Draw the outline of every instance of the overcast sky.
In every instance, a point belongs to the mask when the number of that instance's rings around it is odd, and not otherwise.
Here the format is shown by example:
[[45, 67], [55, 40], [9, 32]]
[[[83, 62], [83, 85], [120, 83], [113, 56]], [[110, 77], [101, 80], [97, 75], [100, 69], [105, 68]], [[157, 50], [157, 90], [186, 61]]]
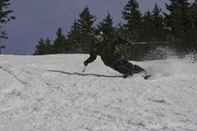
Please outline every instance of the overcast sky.
[[[16, 16], [16, 20], [13, 21], [6, 27], [9, 38], [8, 40], [4, 42], [7, 46], [3, 53], [10, 54], [31, 54], [35, 48], [35, 46], [41, 37], [44, 38], [48, 37], [53, 38], [58, 27], [63, 28], [64, 32], [68, 32], [75, 18], [77, 18], [82, 9], [87, 6], [89, 7], [92, 14], [96, 16], [99, 22], [106, 14], [106, 12], [110, 12], [114, 19], [115, 24], [121, 22], [121, 11], [123, 7], [127, 2], [129, 0], [12, 0], [11, 7], [14, 11], [14, 15]], [[140, 9], [143, 11], [153, 8], [155, 2], [157, 2], [162, 8], [167, 0], [138, 0], [140, 4]]]

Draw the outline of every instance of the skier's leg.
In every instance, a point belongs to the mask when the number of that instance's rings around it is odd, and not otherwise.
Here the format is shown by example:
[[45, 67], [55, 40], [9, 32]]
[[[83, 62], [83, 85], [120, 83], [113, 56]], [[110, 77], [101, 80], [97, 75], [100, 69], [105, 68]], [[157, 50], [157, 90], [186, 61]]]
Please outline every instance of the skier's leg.
[[124, 79], [125, 78], [129, 76], [132, 76], [133, 75], [131, 71], [124, 65], [117, 65], [115, 66], [111, 66], [111, 68], [119, 72], [119, 73], [123, 74]]
[[122, 59], [120, 63], [120, 65], [117, 65], [121, 68], [119, 69], [125, 71], [124, 75], [125, 73], [128, 77], [129, 75], [132, 76], [133, 74], [133, 64], [128, 61], [124, 59]]
[[124, 78], [128, 78], [126, 77], [131, 76], [135, 73], [142, 73], [143, 71], [144, 75], [144, 79], [148, 79], [151, 75], [148, 75], [148, 74], [145, 69], [144, 69], [141, 67], [137, 65], [135, 65], [126, 60], [122, 59], [124, 60], [115, 61], [110, 67], [115, 70], [124, 75], [123, 76]]
[[113, 61], [111, 65], [109, 65], [111, 68], [117, 71], [122, 74], [123, 74], [124, 79], [125, 78], [129, 76], [132, 76], [132, 72], [130, 70], [126, 65], [128, 62], [124, 59], [118, 59], [114, 61]]
[[128, 68], [129, 72], [133, 73], [131, 74], [136, 73], [145, 72], [145, 70], [141, 67], [137, 65], [133, 64], [128, 61], [126, 61], [125, 60], [124, 65]]
[[146, 72], [143, 68], [137, 65], [133, 65], [133, 72], [135, 73]]
[[120, 70], [126, 70], [127, 74], [127, 75], [131, 75], [131, 76], [135, 73], [142, 73], [142, 72], [146, 73], [145, 69], [144, 69], [141, 67], [137, 65], [135, 65], [131, 63], [130, 62], [125, 60], [126, 61], [123, 61], [124, 64], [119, 65], [122, 69]]

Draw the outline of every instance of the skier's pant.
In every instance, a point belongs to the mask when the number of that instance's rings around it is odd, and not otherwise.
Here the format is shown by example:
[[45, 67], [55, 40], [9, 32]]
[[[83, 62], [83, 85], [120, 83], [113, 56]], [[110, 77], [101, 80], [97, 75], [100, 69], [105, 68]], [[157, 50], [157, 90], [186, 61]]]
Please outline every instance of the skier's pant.
[[112, 65], [110, 65], [110, 67], [122, 74], [127, 76], [129, 75], [133, 75], [135, 73], [144, 72], [145, 70], [139, 66], [133, 64], [124, 59], [122, 59], [114, 61]]

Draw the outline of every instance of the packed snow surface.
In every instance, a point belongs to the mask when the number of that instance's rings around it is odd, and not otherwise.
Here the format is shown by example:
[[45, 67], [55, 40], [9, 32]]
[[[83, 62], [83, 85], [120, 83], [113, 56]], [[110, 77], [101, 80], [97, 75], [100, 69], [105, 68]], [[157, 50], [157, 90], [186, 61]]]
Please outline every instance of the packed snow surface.
[[141, 66], [147, 70], [152, 76], [149, 80], [144, 80], [139, 74], [126, 79], [122, 78], [120, 74], [105, 66], [99, 58], [93, 63], [89, 65], [85, 72], [82, 72], [83, 66], [83, 61], [89, 56], [85, 55], [59, 55], [37, 56], [22, 56], [2, 55], [0, 58], [0, 131], [197, 131], [197, 64], [190, 61], [190, 59], [173, 59], [137, 62], [131, 61]]

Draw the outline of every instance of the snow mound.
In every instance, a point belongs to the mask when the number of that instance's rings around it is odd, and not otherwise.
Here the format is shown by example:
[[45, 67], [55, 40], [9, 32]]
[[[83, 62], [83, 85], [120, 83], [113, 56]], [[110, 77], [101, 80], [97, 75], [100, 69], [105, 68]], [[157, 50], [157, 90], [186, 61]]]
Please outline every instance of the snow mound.
[[83, 65], [83, 61], [89, 56], [75, 54], [77, 55], [57, 55], [35, 56], [19, 56], [5, 55], [0, 56], [0, 131], [196, 131], [197, 127], [197, 64], [192, 62], [188, 59], [173, 59], [139, 62], [131, 61], [141, 66], [147, 70], [153, 77], [148, 80], [144, 80], [139, 74], [127, 79], [123, 79], [120, 74], [107, 67], [98, 59], [87, 68], [86, 72], [82, 73]]

